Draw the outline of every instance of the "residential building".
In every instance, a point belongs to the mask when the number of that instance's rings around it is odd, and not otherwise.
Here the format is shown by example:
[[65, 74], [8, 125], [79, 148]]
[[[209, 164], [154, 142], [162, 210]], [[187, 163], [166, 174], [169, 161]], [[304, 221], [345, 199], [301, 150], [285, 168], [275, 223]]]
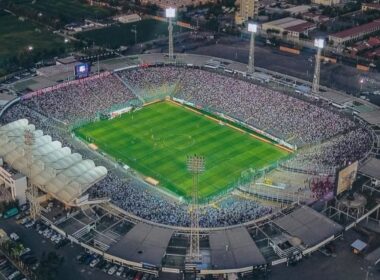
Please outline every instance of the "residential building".
[[380, 11], [380, 3], [363, 3], [362, 6], [362, 11], [364, 11], [375, 10]]
[[284, 11], [288, 12], [289, 14], [293, 16], [306, 13], [307, 12], [311, 9], [311, 6], [309, 5], [299, 5], [289, 8], [285, 9]]
[[303, 14], [302, 13], [302, 18], [309, 21], [312, 21], [319, 24], [322, 23], [328, 22], [330, 19], [330, 17], [324, 15], [312, 13], [313, 12], [308, 12]]
[[258, 15], [258, 0], [239, 0], [239, 11], [236, 13], [235, 20], [237, 24], [240, 24], [254, 18]]
[[312, 0], [312, 3], [315, 4], [327, 6], [332, 6], [341, 4], [345, 2], [345, 0]]
[[348, 29], [329, 35], [329, 41], [333, 43], [333, 45], [338, 45], [345, 44], [347, 43], [356, 41], [363, 38], [364, 36], [372, 34], [378, 31], [380, 31], [380, 19], [379, 19], [372, 22], [358, 26]]

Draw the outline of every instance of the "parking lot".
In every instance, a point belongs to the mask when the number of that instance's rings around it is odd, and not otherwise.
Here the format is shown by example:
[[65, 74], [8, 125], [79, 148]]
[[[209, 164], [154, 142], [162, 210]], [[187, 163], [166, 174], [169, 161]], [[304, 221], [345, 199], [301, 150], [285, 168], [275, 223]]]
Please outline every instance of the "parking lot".
[[26, 279], [24, 275], [17, 269], [17, 267], [12, 264], [4, 255], [0, 254], [0, 279], [17, 280], [22, 280]]
[[[75, 244], [71, 244], [68, 240], [41, 222], [35, 223], [22, 214], [12, 218], [0, 220], [0, 228], [4, 230], [11, 238], [12, 242], [18, 244], [22, 244], [25, 251], [20, 256], [21, 261], [33, 270], [37, 269], [43, 256], [51, 252], [55, 252], [59, 257], [63, 257], [64, 260], [58, 271], [57, 280], [76, 279], [92, 280], [95, 279], [110, 279], [149, 280], [158, 279], [152, 275], [131, 270], [127, 268], [110, 263], [102, 259], [102, 257], [92, 253], [86, 252], [81, 248]], [[13, 270], [7, 268], [6, 273], [4, 277], [10, 276]], [[17, 277], [13, 279], [20, 280], [24, 278]], [[0, 274], [0, 280], [2, 275]]]

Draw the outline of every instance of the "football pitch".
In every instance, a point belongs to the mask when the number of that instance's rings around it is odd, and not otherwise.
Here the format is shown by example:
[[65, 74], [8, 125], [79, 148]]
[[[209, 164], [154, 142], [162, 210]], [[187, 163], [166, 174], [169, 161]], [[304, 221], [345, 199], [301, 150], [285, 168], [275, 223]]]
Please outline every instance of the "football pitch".
[[205, 157], [205, 171], [199, 176], [199, 199], [204, 200], [224, 191], [240, 178], [242, 173], [250, 168], [255, 169], [260, 169], [286, 157], [290, 153], [271, 144], [257, 139], [246, 133], [234, 129], [181, 106], [166, 101], [152, 104], [132, 113], [127, 113], [111, 120], [103, 120], [83, 126], [75, 130], [75, 134], [86, 141], [96, 144], [100, 150], [108, 154], [118, 161], [126, 164], [140, 173], [158, 180], [160, 186], [185, 198], [191, 197], [192, 183], [192, 176], [187, 169], [187, 156], [195, 154]]

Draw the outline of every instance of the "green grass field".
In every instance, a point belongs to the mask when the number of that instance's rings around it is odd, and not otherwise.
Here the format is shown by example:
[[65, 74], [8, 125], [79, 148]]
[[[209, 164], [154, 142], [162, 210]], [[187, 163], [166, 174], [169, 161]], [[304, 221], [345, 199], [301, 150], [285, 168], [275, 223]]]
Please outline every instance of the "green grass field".
[[94, 143], [103, 151], [116, 159], [125, 163], [141, 173], [159, 180], [161, 186], [185, 198], [189, 198], [191, 194], [192, 178], [186, 167], [187, 155], [198, 154], [205, 157], [205, 172], [200, 175], [199, 190], [199, 196], [201, 200], [206, 199], [223, 191], [232, 183], [238, 180], [242, 172], [250, 168], [256, 169], [264, 167], [286, 157], [289, 153], [273, 145], [254, 138], [247, 133], [243, 133], [187, 109], [168, 102], [160, 102], [145, 107], [138, 111], [126, 114], [112, 120], [105, 120], [89, 124], [75, 130], [76, 135], [90, 142]]
[[[1, 11], [0, 12], [0, 76], [6, 73], [6, 69], [13, 65], [16, 67], [20, 66], [19, 63], [21, 59], [29, 56], [30, 58], [31, 54], [27, 54], [27, 48], [30, 44], [34, 49], [33, 54], [39, 53], [41, 57], [45, 56], [53, 51], [55, 56], [57, 50], [64, 49], [65, 45], [62, 38], [54, 34], [41, 25], [34, 23], [29, 20], [21, 21], [17, 17], [5, 12]], [[15, 62], [13, 58], [19, 58]]]
[[62, 25], [73, 22], [84, 20], [85, 18], [94, 20], [101, 19], [111, 16], [113, 13], [110, 9], [94, 6], [90, 6], [87, 2], [79, 0], [8, 0], [4, 0], [5, 3], [10, 2], [7, 7], [14, 11], [19, 11], [23, 13], [27, 13], [29, 15], [42, 13], [40, 20], [46, 21], [47, 23], [57, 21]]

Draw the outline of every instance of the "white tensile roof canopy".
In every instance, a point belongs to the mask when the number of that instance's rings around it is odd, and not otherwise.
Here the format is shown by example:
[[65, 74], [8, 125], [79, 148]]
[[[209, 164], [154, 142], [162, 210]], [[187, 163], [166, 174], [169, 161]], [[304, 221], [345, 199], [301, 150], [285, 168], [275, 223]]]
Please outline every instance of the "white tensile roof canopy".
[[74, 205], [75, 199], [80, 197], [90, 187], [107, 175], [107, 169], [102, 166], [95, 166], [94, 162], [88, 159], [84, 160], [80, 154], [76, 153], [72, 153], [70, 148], [62, 146], [61, 142], [57, 141], [53, 141], [49, 135], [44, 135], [41, 130], [36, 130], [35, 126], [31, 124], [25, 119], [21, 119], [0, 127], [0, 155], [6, 163], [21, 173], [29, 175], [28, 164], [27, 148], [25, 144], [25, 131], [29, 130], [34, 136], [32, 148], [33, 157], [32, 158], [31, 179], [33, 183], [65, 204]]

